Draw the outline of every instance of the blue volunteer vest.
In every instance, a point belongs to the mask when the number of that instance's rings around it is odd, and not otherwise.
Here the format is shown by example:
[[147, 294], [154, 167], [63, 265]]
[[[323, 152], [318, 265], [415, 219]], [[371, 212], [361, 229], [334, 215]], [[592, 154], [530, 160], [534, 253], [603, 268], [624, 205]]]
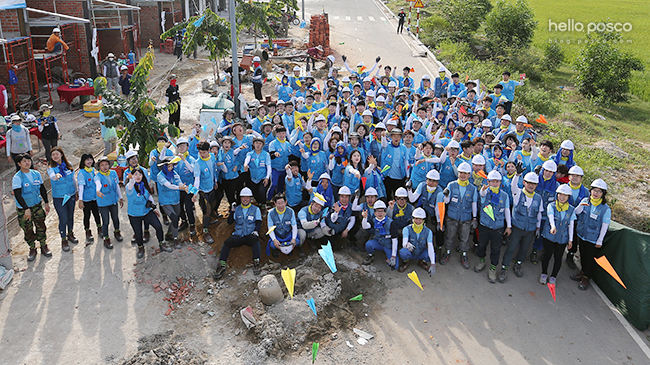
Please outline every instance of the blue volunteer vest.
[[234, 216], [235, 224], [235, 229], [232, 236], [244, 237], [252, 234], [255, 228], [256, 221], [255, 220], [256, 213], [260, 209], [256, 206], [251, 204], [251, 206], [244, 213], [244, 209], [240, 205], [235, 208]]
[[328, 215], [326, 219], [326, 224], [335, 231], [336, 234], [343, 232], [346, 228], [352, 215], [351, 203], [344, 212], [343, 208], [339, 212], [337, 220], [333, 222], [331, 219], [332, 214], [336, 212], [332, 209]]
[[448, 186], [450, 193], [450, 200], [447, 209], [447, 213], [448, 217], [461, 222], [472, 220], [472, 209], [473, 197], [476, 191], [476, 187], [469, 183], [465, 190], [465, 194], [461, 197], [460, 192], [460, 188], [457, 181], [453, 181]]
[[392, 219], [395, 223], [399, 232], [405, 227], [411, 223], [412, 219], [412, 215], [414, 208], [410, 203], [407, 203], [403, 211], [404, 213], [400, 215], [399, 211], [400, 211], [397, 203], [395, 203], [392, 213]]
[[79, 186], [83, 186], [84, 188], [83, 192], [82, 201], [87, 202], [93, 201], [97, 199], [95, 183], [94, 182], [95, 172], [94, 168], [92, 172], [88, 172], [84, 169], [81, 169], [77, 175], [77, 182]]
[[525, 206], [526, 197], [522, 190], [518, 204], [513, 208], [512, 225], [520, 229], [528, 232], [536, 230], [537, 222], [537, 217], [539, 210], [540, 204], [542, 204], [542, 199], [540, 195], [536, 193], [533, 197], [530, 208]]
[[[74, 196], [76, 192], [74, 177], [74, 171], [67, 169], [65, 171], [65, 175], [60, 178], [56, 181], [51, 179], [52, 195], [53, 198], [64, 198], [64, 195]], [[48, 168], [48, 174], [52, 170], [55, 174], [60, 172], [58, 167], [56, 168]]]
[[285, 177], [285, 182], [287, 201], [288, 205], [292, 207], [298, 205], [302, 200], [302, 176], [291, 176], [291, 182]]
[[209, 161], [204, 161], [200, 156], [198, 160], [197, 159], [200, 170], [199, 190], [204, 192], [208, 192], [212, 191], [214, 187], [215, 177], [215, 160], [212, 154], [208, 160]]
[[569, 239], [569, 229], [570, 219], [575, 209], [573, 206], [569, 205], [568, 209], [564, 213], [564, 217], [562, 218], [560, 213], [556, 207], [553, 203], [554, 217], [555, 224], [556, 230], [556, 234], [554, 235], [550, 233], [551, 225], [546, 223], [542, 232], [542, 237], [547, 239], [552, 242], [555, 242], [560, 244], [564, 244], [568, 243]]
[[167, 180], [173, 185], [180, 185], [182, 182], [179, 176], [174, 169], [172, 180], [168, 180], [166, 175], [161, 170], [157, 176], [158, 197], [158, 201], [161, 206], [166, 205], [175, 205], [180, 203], [180, 190], [173, 190], [168, 188], [163, 185]]
[[413, 257], [417, 257], [423, 252], [428, 249], [428, 245], [427, 240], [431, 232], [429, 228], [425, 225], [422, 230], [418, 236], [413, 229], [412, 225], [410, 225], [405, 229], [408, 229], [409, 234], [408, 241], [416, 247], [412, 253]]
[[426, 182], [420, 183], [425, 185], [422, 188], [423, 194], [419, 197], [418, 206], [423, 208], [427, 214], [427, 215], [431, 217], [435, 217], [435, 210], [437, 206], [437, 198], [438, 194], [442, 192], [441, 187], [437, 185], [433, 193], [429, 193], [427, 189]]
[[43, 180], [40, 173], [34, 170], [30, 170], [32, 181], [29, 180], [22, 171], [18, 171], [16, 175], [20, 176], [21, 182], [21, 194], [27, 206], [28, 207], [22, 207], [16, 200], [16, 206], [21, 209], [25, 209], [33, 206], [41, 202], [40, 189], [41, 185], [43, 184]]
[[589, 201], [589, 205], [585, 207], [581, 214], [577, 215], [578, 222], [576, 232], [580, 238], [591, 243], [596, 243], [600, 234], [605, 213], [610, 209], [607, 204], [601, 204], [596, 207], [592, 213], [592, 204]]
[[482, 203], [481, 205], [480, 224], [490, 229], [494, 230], [503, 228], [505, 225], [505, 216], [506, 202], [508, 199], [507, 193], [505, 193], [500, 187], [499, 192], [499, 203], [497, 207], [492, 204], [494, 219], [490, 218], [488, 214], [483, 211], [484, 208], [491, 204], [490, 201], [490, 195], [491, 193], [489, 189], [485, 199], [481, 199]]
[[101, 187], [100, 191], [105, 197], [97, 197], [97, 203], [99, 207], [104, 207], [113, 205], [117, 204], [119, 198], [116, 190], [120, 188], [117, 183], [117, 175], [115, 171], [111, 170], [109, 176], [104, 176], [101, 172], [95, 175], [95, 179], [100, 181]]
[[135, 186], [132, 190], [126, 189], [127, 197], [128, 201], [127, 214], [133, 217], [140, 217], [144, 216], [150, 212], [151, 208], [146, 208], [146, 202], [148, 201], [150, 194], [146, 189], [140, 194], [136, 192]]
[[371, 227], [372, 225], [371, 231], [373, 234], [373, 239], [377, 240], [383, 247], [388, 249], [392, 249], [392, 238], [390, 232], [390, 227], [393, 221], [390, 218], [386, 217], [383, 227], [385, 232], [384, 236], [380, 234], [380, 229], [375, 226], [375, 218], [373, 217], [372, 221], [370, 221]]
[[292, 234], [292, 229], [291, 218], [294, 217], [294, 211], [290, 207], [286, 207], [282, 218], [280, 218], [280, 215], [277, 211], [277, 209], [273, 209], [269, 214], [273, 223], [276, 227], [274, 231], [275, 234], [278, 239], [283, 239], [288, 237]]

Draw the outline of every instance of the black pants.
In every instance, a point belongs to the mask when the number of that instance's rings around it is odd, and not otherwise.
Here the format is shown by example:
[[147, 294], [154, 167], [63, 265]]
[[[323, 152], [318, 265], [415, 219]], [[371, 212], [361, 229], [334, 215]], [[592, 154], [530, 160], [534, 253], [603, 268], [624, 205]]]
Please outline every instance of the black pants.
[[90, 228], [90, 221], [91, 213], [94, 217], [95, 222], [98, 227], [101, 226], [101, 221], [97, 201], [93, 199], [93, 201], [83, 201], [84, 206], [83, 210], [84, 216], [83, 220], [84, 228], [87, 232]]
[[155, 229], [157, 238], [159, 243], [162, 243], [164, 240], [164, 236], [162, 226], [158, 218], [153, 211], [151, 211], [144, 216], [138, 217], [129, 216], [129, 220], [133, 230], [137, 245], [142, 248], [143, 244], [143, 223], [147, 224]]
[[247, 236], [242, 237], [238, 236], [232, 236], [225, 240], [221, 252], [220, 257], [220, 261], [227, 261], [230, 251], [232, 248], [244, 246], [244, 245], [252, 247], [252, 255], [253, 259], [260, 259], [260, 248], [259, 237], [252, 234]]
[[571, 249], [570, 249], [567, 251], [571, 254], [575, 254], [577, 252], [578, 248], [578, 238], [576, 233], [575, 232], [575, 226], [574, 224], [573, 234], [574, 240]]
[[591, 278], [597, 264], [594, 259], [601, 256], [600, 252], [600, 248], [596, 248], [594, 243], [588, 242], [576, 237], [579, 242], [580, 246], [580, 257], [581, 261], [582, 271], [586, 277]]
[[397, 33], [402, 33], [404, 26], [404, 21], [401, 20], [398, 22]]
[[184, 191], [180, 191], [180, 219], [181, 219], [187, 222], [191, 225], [195, 225], [194, 204], [192, 200], [192, 195], [187, 193]]
[[505, 114], [510, 114], [512, 107], [513, 102], [511, 101], [509, 101], [504, 103], [505, 110]]
[[403, 187], [405, 184], [405, 179], [394, 179], [387, 177], [384, 180], [384, 182], [386, 190], [386, 197], [389, 201], [394, 199], [394, 195], [396, 190], [400, 187]]
[[50, 161], [52, 148], [58, 145], [58, 138], [54, 138], [56, 139], [42, 139], [42, 142], [44, 146], [45, 150], [45, 157], [48, 162]]
[[502, 237], [504, 232], [504, 228], [498, 229], [489, 229], [483, 225], [479, 225], [478, 229], [479, 235], [479, 242], [477, 250], [477, 255], [479, 258], [483, 258], [486, 256], [486, 252], [488, 244], [490, 245], [490, 263], [495, 266], [498, 265], [500, 257], [500, 251], [502, 243]]
[[202, 210], [203, 216], [203, 226], [204, 230], [207, 230], [209, 226], [211, 218], [211, 213], [213, 209], [215, 202], [216, 196], [216, 192], [214, 189], [208, 193], [201, 191], [199, 193], [199, 204]]
[[315, 70], [316, 68], [315, 64], [316, 60], [315, 58], [308, 56], [307, 55], [306, 64], [306, 71], [310, 71], [310, 61], [312, 65], [311, 69]]
[[561, 267], [562, 263], [562, 259], [566, 245], [553, 242], [543, 237], [544, 250], [542, 260], [542, 274], [548, 274], [548, 266], [552, 255], [554, 258], [554, 264], [552, 272], [550, 276], [556, 277]]
[[117, 203], [109, 206], [99, 207], [100, 214], [102, 218], [102, 235], [105, 239], [109, 237], [109, 218], [112, 219], [115, 232], [120, 230], [119, 213]]
[[180, 119], [181, 107], [179, 103], [177, 111], [169, 114], [169, 119], [168, 123], [171, 124], [172, 124], [178, 128], [180, 128], [179, 125]]
[[223, 179], [220, 186], [223, 190], [228, 201], [231, 206], [233, 202], [234, 203], [238, 203], [238, 192], [242, 185], [239, 180], [239, 178], [229, 180]]
[[257, 100], [261, 100], [263, 99], [262, 94], [262, 85], [261, 81], [260, 83], [253, 82], [254, 93], [255, 97]]
[[266, 198], [267, 186], [264, 186], [264, 179], [263, 179], [258, 183], [254, 183], [251, 179], [247, 185], [252, 190], [253, 196], [259, 207], [263, 204], [266, 204]]

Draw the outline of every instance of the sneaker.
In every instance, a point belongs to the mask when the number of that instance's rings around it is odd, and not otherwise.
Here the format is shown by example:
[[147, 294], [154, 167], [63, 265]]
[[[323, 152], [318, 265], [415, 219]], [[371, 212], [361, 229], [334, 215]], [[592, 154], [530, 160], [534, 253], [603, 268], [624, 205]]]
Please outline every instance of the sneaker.
[[582, 277], [583, 277], [583, 273], [582, 272], [578, 272], [580, 273], [570, 275], [570, 279], [574, 281], [581, 281]]
[[567, 252], [566, 260], [567, 266], [571, 269], [575, 270], [576, 268], [576, 266], [573, 253], [569, 252], [568, 254]]
[[49, 249], [47, 245], [42, 245], [41, 248], [41, 254], [45, 256], [46, 257], [52, 257], [52, 253]]
[[214, 239], [211, 236], [209, 232], [205, 231], [204, 232], [204, 239], [207, 244], [211, 244], [214, 243]]
[[508, 268], [506, 267], [502, 267], [501, 271], [499, 275], [498, 280], [501, 283], [505, 283], [506, 280], [508, 275]]
[[113, 249], [113, 246], [111, 242], [110, 238], [106, 237], [103, 242], [106, 249]]
[[475, 272], [479, 272], [483, 270], [485, 268], [486, 264], [485, 259], [483, 258], [478, 260], [480, 261], [475, 265], [474, 270]]
[[37, 253], [37, 252], [36, 248], [30, 248], [29, 253], [27, 259], [28, 262], [34, 261], [36, 257]]
[[86, 246], [90, 245], [90, 244], [94, 243], [94, 238], [91, 230], [86, 230]]
[[259, 259], [254, 259], [253, 264], [253, 271], [254, 275], [259, 275], [261, 272], [261, 268]]
[[180, 239], [177, 237], [173, 239], [174, 244], [174, 248], [178, 250], [180, 250], [182, 248]]
[[410, 265], [410, 260], [408, 260], [401, 263], [403, 264], [399, 266], [398, 271], [399, 272], [403, 272], [407, 270], [407, 269]]
[[470, 267], [468, 259], [469, 258], [465, 255], [461, 255], [460, 262], [463, 268], [465, 269], [469, 269]]
[[513, 265], [513, 270], [516, 276], [520, 278], [524, 276], [523, 275], [521, 268], [521, 263], [515, 263], [517, 264]]
[[74, 233], [73, 232], [69, 232], [67, 238], [70, 243], [77, 244], [79, 242], [74, 235]]
[[62, 251], [67, 252], [71, 251], [70, 250], [70, 249], [67, 238], [66, 240], [64, 237], [62, 240], [61, 247], [62, 245]]
[[161, 254], [163, 252], [172, 252], [173, 250], [172, 248], [168, 246], [166, 241], [162, 241], [159, 246]]
[[144, 231], [143, 237], [143, 241], [144, 243], [148, 243], [150, 239], [150, 232], [147, 230], [148, 231]]
[[131, 242], [132, 246], [136, 246], [137, 244], [137, 242], [135, 236], [133, 236], [131, 240]]
[[170, 222], [168, 217], [167, 216], [163, 216], [163, 224], [165, 225], [169, 225]]
[[197, 235], [197, 233], [195, 225], [190, 225], [190, 236], [192, 236], [193, 237]]
[[548, 275], [542, 273], [540, 276], [539, 283], [543, 285], [546, 285], [548, 281]]
[[123, 237], [120, 231], [118, 230], [117, 229], [114, 233], [114, 235], [115, 239], [119, 242], [121, 242], [123, 241]]
[[172, 234], [173, 233], [170, 232], [166, 233], [164, 237], [165, 241], [172, 241], [173, 239]]
[[538, 250], [534, 249], [533, 249], [531, 253], [531, 262], [534, 264], [538, 264]]
[[589, 278], [583, 275], [580, 282], [578, 286], [578, 289], [583, 291], [587, 290], [589, 286], [590, 280]]
[[495, 283], [497, 279], [496, 267], [491, 267], [488, 272], [488, 281], [491, 283]]
[[365, 265], [369, 265], [374, 259], [373, 255], [369, 254], [363, 261], [362, 264]]
[[223, 276], [226, 271], [226, 266], [222, 264], [219, 264], [215, 273], [214, 277], [215, 279], [219, 279]]
[[447, 250], [445, 250], [443, 254], [441, 260], [440, 258], [440, 263], [441, 265], [445, 265], [450, 259], [450, 252]]
[[551, 276], [550, 278], [549, 276], [548, 283], [548, 284], [552, 284], [555, 285], [556, 283], [556, 277]]
[[178, 230], [181, 231], [182, 231], [188, 228], [189, 226], [188, 222], [186, 221], [182, 221], [180, 225], [179, 226]]
[[145, 254], [145, 250], [144, 246], [139, 246], [136, 255], [137, 259], [141, 259], [143, 258]]

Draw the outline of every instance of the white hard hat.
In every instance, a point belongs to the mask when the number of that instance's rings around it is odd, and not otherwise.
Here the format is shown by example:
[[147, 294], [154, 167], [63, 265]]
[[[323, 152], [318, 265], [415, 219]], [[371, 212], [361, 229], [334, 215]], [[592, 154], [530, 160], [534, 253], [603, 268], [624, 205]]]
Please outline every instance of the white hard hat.
[[126, 65], [122, 65], [120, 68], [120, 70], [128, 70], [128, 67]]
[[285, 104], [285, 101], [280, 99], [280, 100], [277, 101], [276, 105]]
[[348, 82], [348, 83], [350, 82], [350, 78], [348, 76], [344, 76], [342, 80], [344, 82]]
[[564, 140], [561, 144], [560, 146], [562, 149], [573, 150], [574, 148], [574, 143], [570, 140]]
[[486, 119], [484, 120], [483, 120], [481, 124], [483, 128], [484, 127], [487, 127], [492, 128], [492, 122], [490, 120]]
[[475, 155], [472, 159], [472, 164], [479, 165], [485, 165], [486, 163], [485, 159], [482, 155], [478, 154], [480, 155]]
[[396, 190], [395, 195], [397, 197], [408, 197], [408, 193], [406, 189], [403, 187], [401, 187]]
[[494, 170], [488, 173], [487, 178], [489, 180], [502, 180], [502, 176], [498, 171]]
[[364, 63], [363, 62], [359, 62], [357, 65], [357, 67], [363, 67], [364, 65]]
[[377, 190], [374, 188], [372, 187], [368, 187], [370, 188], [366, 189], [365, 195], [368, 196], [378, 196]]
[[572, 191], [571, 187], [567, 184], [563, 184], [557, 187], [559, 188], [556, 189], [556, 193], [559, 193], [567, 195], [572, 195]]
[[107, 57], [114, 57], [114, 54], [112, 53], [108, 53]]
[[219, 143], [215, 141], [211, 141], [210, 144], [210, 148], [215, 147], [219, 147]]
[[466, 162], [462, 162], [458, 167], [458, 172], [469, 173], [471, 173], [472, 169], [470, 165]]
[[377, 95], [387, 94], [387, 92], [383, 87], [381, 88], [377, 91]]
[[189, 144], [189, 143], [188, 139], [184, 137], [180, 137], [176, 142], [177, 145], [183, 144], [184, 143]]
[[364, 110], [364, 113], [363, 111], [362, 116], [373, 116], [372, 112], [369, 110]]
[[376, 94], [375, 94], [374, 90], [369, 90], [366, 92], [366, 96], [369, 97], [375, 97]]
[[253, 195], [252, 190], [247, 187], [246, 187], [242, 189], [240, 193], [240, 197], [252, 197]]
[[52, 33], [59, 33], [61, 32], [60, 28], [56, 27], [58, 28], [54, 28], [52, 31]]
[[351, 191], [350, 190], [347, 186], [344, 186], [340, 188], [338, 194], [341, 195], [351, 195]]
[[372, 78], [368, 76], [366, 76], [363, 80], [363, 82], [372, 82]]
[[335, 61], [335, 57], [332, 55], [330, 55], [326, 58], [333, 64]]
[[326, 202], [322, 199], [317, 196], [314, 196], [312, 200], [312, 202], [314, 202], [322, 206], [326, 206], [325, 205]]
[[374, 210], [379, 209], [386, 209], [386, 205], [382, 200], [378, 200], [373, 206], [373, 208]]
[[511, 122], [512, 120], [511, 116], [508, 114], [506, 114], [502, 116], [501, 119], [502, 120], [506, 120]]
[[350, 88], [346, 86], [346, 88], [345, 86], [342, 90], [342, 92], [351, 92]]
[[448, 70], [443, 66], [441, 66], [438, 71], [439, 72], [445, 72]]
[[299, 66], [294, 66], [293, 71], [301, 71], [301, 67]]
[[607, 184], [604, 180], [600, 179], [597, 179], [593, 181], [590, 186], [592, 188], [599, 188], [603, 190], [607, 190], [608, 189]]
[[460, 145], [457, 141], [453, 140], [448, 143], [447, 147], [451, 148], [455, 148], [460, 149]]
[[416, 218], [425, 219], [426, 217], [426, 213], [424, 209], [420, 208], [415, 208], [412, 214], [412, 218]]
[[533, 172], [528, 172], [524, 177], [524, 181], [527, 182], [537, 184], [539, 183], [539, 179], [538, 175]]
[[434, 169], [431, 169], [426, 175], [426, 177], [427, 179], [436, 180], [436, 181], [440, 180], [440, 175], [438, 171]]
[[319, 121], [325, 121], [327, 120], [325, 116], [323, 115], [318, 115], [315, 120], [318, 122]]
[[426, 74], [422, 76], [422, 80], [430, 80], [430, 76], [427, 74]]
[[379, 96], [378, 98], [377, 96], [376, 102], [385, 102], [385, 98], [383, 96]]
[[128, 161], [130, 158], [138, 155], [137, 152], [133, 151], [134, 150], [130, 150], [125, 153], [125, 159]]
[[[396, 126], [398, 125], [398, 123], [396, 119], [392, 119], [390, 120], [385, 124], [389, 125]], [[394, 128], [393, 131], [395, 130]]]
[[571, 175], [575, 175], [584, 176], [584, 172], [582, 168], [576, 165], [572, 167], [569, 170], [568, 174]]
[[376, 124], [375, 129], [384, 129], [385, 131], [386, 127], [385, 124], [382, 122], [380, 122]]
[[259, 56], [255, 56], [254, 58], [253, 56], [253, 62], [261, 62], [261, 58]]
[[527, 123], [528, 123], [528, 119], [523, 115], [520, 115], [520, 116], [516, 118], [516, 122]]
[[543, 163], [542, 168], [545, 170], [553, 172], [557, 172], [557, 165], [554, 161], [550, 160], [548, 160]]
[[281, 243], [279, 248], [282, 253], [288, 255], [290, 254], [294, 247], [294, 246], [290, 244], [286, 245]]
[[397, 87], [397, 85], [394, 81], [390, 81], [388, 85], [388, 87]]
[[329, 174], [327, 173], [322, 173], [319, 178], [319, 180], [324, 179], [331, 180], [331, 178]]

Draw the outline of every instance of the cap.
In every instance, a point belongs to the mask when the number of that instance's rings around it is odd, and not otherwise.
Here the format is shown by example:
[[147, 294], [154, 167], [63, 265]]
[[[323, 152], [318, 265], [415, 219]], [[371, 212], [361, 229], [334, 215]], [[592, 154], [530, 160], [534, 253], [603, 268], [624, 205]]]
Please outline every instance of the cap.
[[481, 126], [483, 127], [487, 127], [492, 128], [492, 122], [490, 120], [486, 119], [482, 121]]
[[120, 68], [120, 70], [128, 70], [128, 67], [126, 65], [122, 65]]
[[575, 175], [584, 176], [584, 172], [582, 168], [576, 165], [572, 167], [569, 170], [568, 174], [571, 175]]
[[607, 185], [605, 181], [601, 179], [597, 179], [593, 181], [590, 186], [592, 188], [599, 188], [603, 190], [607, 190], [608, 189]]
[[557, 170], [557, 165], [554, 161], [550, 160], [548, 160], [543, 163], [542, 168], [545, 170], [550, 171], [555, 173]]
[[137, 157], [137, 152], [133, 151], [134, 150], [130, 150], [125, 153], [125, 158], [127, 161], [131, 158], [135, 156]]
[[506, 120], [511, 122], [512, 120], [511, 116], [508, 114], [506, 114], [502, 116], [501, 119], [502, 120]]
[[434, 145], [434, 150], [437, 149], [445, 150], [443, 149], [445, 148], [442, 144], [438, 143]]
[[329, 174], [327, 173], [322, 173], [319, 178], [319, 180], [325, 179], [330, 180], [331, 180], [331, 178]]
[[10, 120], [13, 122], [16, 121], [21, 121], [21, 117], [18, 115], [13, 115]]
[[408, 197], [408, 193], [406, 189], [403, 187], [401, 187], [396, 190], [395, 195], [397, 197]]
[[369, 110], [364, 110], [364, 113], [363, 111], [362, 116], [373, 116], [372, 112]]
[[472, 164], [479, 165], [485, 165], [486, 163], [485, 158], [481, 155], [477, 155], [472, 158]]
[[364, 63], [363, 62], [359, 62], [357, 65], [357, 67], [363, 67], [364, 65]]
[[378, 200], [373, 206], [373, 208], [374, 210], [379, 209], [386, 209], [386, 205], [382, 200]]
[[326, 117], [322, 115], [320, 115], [314, 119], [318, 122], [319, 121], [327, 121]]
[[184, 143], [189, 144], [189, 143], [188, 139], [184, 137], [180, 137], [176, 142], [177, 145], [183, 144]]
[[574, 150], [574, 143], [570, 140], [564, 140], [561, 144], [560, 146], [562, 149], [573, 150]]
[[559, 193], [567, 195], [572, 195], [572, 191], [571, 187], [567, 184], [563, 184], [557, 187], [559, 188], [556, 189], [556, 193]]
[[449, 148], [455, 148], [460, 149], [460, 145], [457, 141], [453, 140], [449, 142], [447, 146]]
[[327, 58], [333, 65], [335, 61], [335, 57], [332, 55], [329, 55]]
[[502, 176], [498, 171], [494, 170], [488, 173], [487, 180], [497, 180], [501, 181], [502, 180]]
[[440, 180], [440, 175], [438, 171], [434, 169], [431, 169], [426, 175], [426, 177], [427, 179], [436, 180], [436, 181]]
[[385, 98], [383, 96], [379, 96], [378, 98], [377, 96], [376, 102], [385, 102]]
[[351, 191], [350, 190], [347, 186], [344, 186], [340, 188], [338, 192], [338, 195], [351, 195]]
[[178, 77], [174, 74], [170, 74], [168, 79], [170, 80], [175, 79]]
[[524, 123], [528, 123], [528, 119], [525, 116], [521, 115], [520, 116], [516, 118], [516, 122], [519, 123], [519, 122]]
[[445, 72], [448, 70], [443, 66], [441, 66], [438, 71], [439, 72]]
[[242, 189], [240, 193], [240, 197], [252, 197], [253, 195], [251, 189], [250, 189], [247, 187], [246, 187]]
[[426, 74], [422, 76], [422, 80], [430, 80], [430, 76]]
[[301, 71], [301, 67], [299, 66], [294, 66], [293, 71]]
[[105, 162], [109, 163], [110, 166], [110, 162], [107, 156], [102, 156], [104, 157], [99, 158], [97, 162], [98, 167], [101, 162]]
[[424, 209], [420, 208], [416, 208], [413, 212], [412, 214], [412, 218], [416, 218], [425, 219], [426, 217], [426, 213]]
[[466, 162], [462, 162], [458, 167], [458, 172], [469, 173], [471, 173], [472, 169], [470, 165]]
[[[261, 137], [254, 137], [253, 139], [253, 143], [258, 141], [263, 143], [263, 144], [265, 143], [265, 139]], [[213, 146], [211, 141], [211, 147]]]
[[160, 167], [161, 167], [168, 164], [173, 164], [178, 163], [181, 159], [180, 157], [176, 156], [167, 156], [162, 159], [161, 159], [157, 165]]
[[253, 56], [253, 62], [261, 62], [261, 58], [259, 56], [255, 56], [254, 58]]
[[524, 181], [527, 182], [535, 184], [537, 184], [539, 183], [539, 179], [538, 175], [533, 172], [528, 172], [524, 177]]

